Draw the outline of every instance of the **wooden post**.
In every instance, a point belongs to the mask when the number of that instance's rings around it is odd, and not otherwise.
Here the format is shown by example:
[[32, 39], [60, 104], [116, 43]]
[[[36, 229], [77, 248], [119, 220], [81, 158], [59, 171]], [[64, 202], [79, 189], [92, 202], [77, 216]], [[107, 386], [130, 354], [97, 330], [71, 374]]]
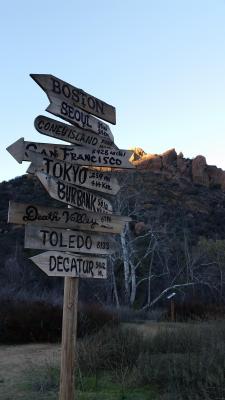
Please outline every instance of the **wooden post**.
[[73, 278], [65, 277], [64, 282], [64, 297], [63, 312], [62, 335], [61, 360], [60, 385], [59, 400], [75, 400], [74, 370], [75, 364], [75, 348], [76, 344], [77, 324], [78, 293], [79, 278]]

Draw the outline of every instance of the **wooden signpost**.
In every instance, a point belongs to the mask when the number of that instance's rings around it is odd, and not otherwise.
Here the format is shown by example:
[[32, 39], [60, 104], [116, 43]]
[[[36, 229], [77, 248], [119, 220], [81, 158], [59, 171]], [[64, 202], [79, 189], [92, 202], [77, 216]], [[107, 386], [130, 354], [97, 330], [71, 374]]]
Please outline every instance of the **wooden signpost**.
[[107, 275], [107, 258], [75, 254], [64, 252], [48, 251], [41, 254], [34, 256], [30, 258], [39, 268], [49, 276], [54, 276], [84, 278], [93, 278], [106, 279]]
[[109, 172], [98, 171], [76, 164], [72, 164], [42, 156], [42, 155], [34, 152], [30, 152], [30, 156], [32, 163], [27, 170], [28, 174], [29, 173], [43, 172], [57, 179], [60, 179], [67, 183], [112, 195], [116, 195], [120, 189], [117, 179]]
[[120, 170], [135, 168], [129, 160], [134, 152], [127, 150], [121, 150], [115, 145], [111, 129], [103, 120], [115, 124], [116, 120], [115, 108], [99, 99], [51, 75], [43, 74], [31, 74], [31, 76], [46, 93], [50, 101], [47, 111], [67, 121], [71, 122], [74, 126], [69, 125], [44, 116], [38, 116], [35, 120], [35, 127], [39, 133], [71, 143], [73, 145], [29, 142], [21, 138], [7, 148], [8, 152], [20, 163], [24, 161], [32, 161], [28, 172], [36, 175], [51, 197], [65, 204], [70, 208], [59, 208], [45, 207], [28, 203], [21, 203], [9, 202], [8, 222], [18, 224], [25, 225], [25, 248], [45, 250], [46, 251], [30, 258], [39, 268], [49, 276], [59, 276], [64, 277], [64, 294], [62, 332], [62, 344], [59, 400], [75, 400], [74, 369], [77, 318], [78, 290], [79, 278], [94, 278], [105, 279], [107, 275], [107, 255], [112, 254], [116, 249], [116, 242], [111, 235], [123, 231], [124, 225], [132, 219], [114, 214], [111, 202], [103, 197], [96, 194], [96, 192], [114, 195], [119, 191], [119, 186], [117, 181], [110, 172], [98, 171], [99, 166], [107, 169], [115, 168]]
[[134, 169], [135, 167], [129, 160], [133, 154], [133, 150], [101, 149], [92, 149], [85, 147], [44, 143], [24, 141], [24, 137], [19, 139], [7, 148], [7, 151], [15, 158], [17, 162], [22, 163], [22, 161], [32, 161], [30, 157], [29, 151], [36, 152], [53, 159], [57, 159], [63, 161], [80, 165], [99, 167], [126, 169]]
[[70, 229], [111, 233], [115, 234], [117, 233], [121, 233], [126, 223], [131, 221], [131, 218], [113, 214], [105, 214], [95, 213], [73, 208], [57, 208], [45, 207], [28, 203], [18, 203], [9, 201], [8, 222], [16, 224], [25, 225], [31, 224], [34, 225], [41, 225], [47, 227], [52, 227]]
[[113, 124], [116, 124], [116, 108], [106, 103], [87, 93], [81, 89], [77, 88], [58, 78], [52, 75], [46, 74], [31, 74], [30, 76], [34, 79], [37, 84], [45, 91], [50, 101], [51, 101], [53, 97], [57, 97], [61, 98], [65, 100], [70, 104], [79, 108], [87, 112]]

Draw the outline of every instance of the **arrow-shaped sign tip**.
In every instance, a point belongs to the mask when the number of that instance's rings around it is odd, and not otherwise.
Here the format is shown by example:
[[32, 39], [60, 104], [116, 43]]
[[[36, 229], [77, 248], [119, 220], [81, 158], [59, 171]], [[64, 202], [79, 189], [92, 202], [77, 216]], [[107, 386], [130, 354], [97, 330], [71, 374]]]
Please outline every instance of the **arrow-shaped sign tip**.
[[24, 151], [24, 138], [20, 138], [15, 142], [9, 146], [8, 146], [6, 150], [11, 154], [18, 163], [22, 163], [23, 159]]

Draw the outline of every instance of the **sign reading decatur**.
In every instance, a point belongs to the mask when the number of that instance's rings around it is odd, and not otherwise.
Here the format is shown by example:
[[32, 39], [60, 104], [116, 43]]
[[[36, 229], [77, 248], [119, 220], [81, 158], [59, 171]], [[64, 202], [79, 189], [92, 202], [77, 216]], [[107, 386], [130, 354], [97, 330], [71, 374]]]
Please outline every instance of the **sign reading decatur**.
[[120, 189], [117, 179], [109, 172], [104, 172], [96, 170], [90, 169], [84, 166], [80, 166], [76, 164], [71, 164], [61, 161], [44, 157], [40, 154], [33, 152], [33, 155], [29, 157], [32, 159], [32, 163], [27, 170], [28, 173], [34, 173], [38, 171], [49, 175], [68, 183], [82, 187], [88, 188], [97, 191], [102, 192], [113, 195], [117, 194]]
[[102, 257], [87, 256], [74, 254], [65, 252], [48, 251], [35, 256], [30, 258], [39, 268], [49, 276], [69, 277], [84, 278], [94, 278], [107, 279], [107, 259]]
[[104, 138], [104, 139], [99, 135], [82, 129], [76, 126], [66, 124], [60, 121], [57, 121], [51, 118], [44, 116], [37, 116], [34, 122], [34, 125], [37, 131], [42, 134], [55, 138], [66, 141], [73, 144], [82, 145], [89, 147], [93, 147], [98, 148], [104, 144], [110, 146], [114, 144], [110, 139]]
[[106, 199], [93, 193], [86, 190], [70, 184], [65, 183], [48, 175], [38, 171], [35, 175], [36, 175], [40, 181], [51, 197], [66, 204], [89, 211], [103, 213], [112, 213], [112, 206], [110, 202]]
[[29, 74], [35, 81], [46, 93], [51, 102], [52, 97], [57, 97], [67, 101], [71, 105], [78, 107], [87, 112], [113, 124], [116, 124], [116, 109], [112, 106], [103, 101], [68, 83], [52, 75], [46, 74]]
[[19, 139], [11, 145], [7, 147], [7, 151], [20, 163], [23, 161], [32, 161], [29, 154], [29, 151], [33, 151], [41, 154], [47, 157], [81, 165], [97, 167], [104, 167], [128, 169], [135, 168], [135, 166], [129, 161], [133, 153], [133, 150], [101, 149], [95, 149], [85, 148], [80, 146], [62, 145], [48, 143], [44, 143], [24, 141], [24, 137]]
[[125, 224], [131, 221], [131, 218], [114, 214], [100, 214], [72, 208], [59, 208], [45, 207], [28, 203], [19, 203], [10, 201], [8, 213], [8, 223], [11, 223], [23, 225], [29, 224], [36, 225], [42, 225], [59, 228], [72, 229], [78, 229], [90, 231], [96, 231], [110, 233], [120, 233], [123, 229]]
[[104, 254], [110, 254], [115, 252], [116, 244], [115, 240], [109, 235], [101, 235], [94, 233], [70, 230], [64, 230], [56, 228], [33, 226], [35, 225], [25, 225], [25, 248], [28, 248], [44, 250], [53, 250], [66, 251], [78, 253], [85, 253], [101, 255]]

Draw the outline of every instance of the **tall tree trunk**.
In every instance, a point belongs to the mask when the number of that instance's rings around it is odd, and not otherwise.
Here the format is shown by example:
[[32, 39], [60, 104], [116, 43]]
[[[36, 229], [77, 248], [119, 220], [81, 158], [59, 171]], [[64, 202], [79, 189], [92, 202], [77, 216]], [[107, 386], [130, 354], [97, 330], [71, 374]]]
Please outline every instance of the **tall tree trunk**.
[[129, 254], [126, 240], [127, 224], [126, 224], [121, 234], [121, 241], [123, 257], [124, 275], [124, 287], [125, 291], [124, 296], [125, 300], [125, 304], [129, 304], [130, 291], [129, 286], [130, 271], [129, 262]]

